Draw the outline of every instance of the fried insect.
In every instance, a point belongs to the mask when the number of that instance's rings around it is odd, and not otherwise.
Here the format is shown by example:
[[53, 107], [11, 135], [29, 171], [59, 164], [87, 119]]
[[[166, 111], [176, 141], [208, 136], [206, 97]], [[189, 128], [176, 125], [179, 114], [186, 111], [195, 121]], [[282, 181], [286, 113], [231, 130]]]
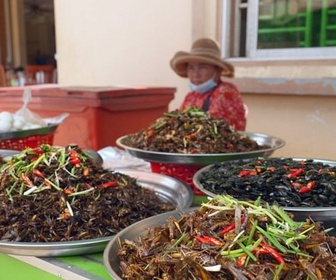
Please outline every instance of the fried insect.
[[[252, 202], [240, 201], [228, 196], [217, 196], [194, 211], [170, 217], [165, 224], [150, 228], [134, 240], [124, 240], [120, 242], [120, 248], [118, 253], [123, 279], [208, 279], [212, 280], [237, 279], [251, 280], [256, 279], [336, 279], [336, 237], [327, 235], [319, 225], [311, 221], [303, 222], [295, 222], [286, 212], [276, 205], [263, 204], [259, 201]], [[245, 223], [238, 232], [232, 229], [240, 227], [235, 216], [243, 213]], [[221, 232], [220, 221], [226, 221], [228, 225], [236, 225], [229, 231]], [[178, 225], [179, 230], [171, 230], [172, 224]]]
[[230, 153], [237, 152], [246, 152], [269, 148], [267, 145], [260, 145], [252, 139], [237, 132], [223, 119], [215, 119], [206, 113], [197, 108], [190, 108], [183, 111], [175, 110], [164, 115], [146, 129], [142, 130], [137, 133], [131, 135], [124, 140], [124, 144], [128, 145], [135, 148], [152, 151], [173, 153], [192, 154]]
[[223, 162], [214, 164], [212, 167], [201, 173], [198, 179], [203, 188], [217, 195], [230, 195], [240, 200], [254, 200], [260, 197], [265, 201], [271, 204], [276, 203], [282, 206], [289, 207], [332, 207], [336, 206], [336, 167], [321, 161], [311, 159], [301, 160], [290, 158], [259, 158], [255, 159], [243, 160], [232, 162]]
[[133, 223], [148, 217], [171, 210], [175, 209], [175, 205], [160, 198], [154, 192], [139, 185], [134, 178], [120, 173], [105, 169], [98, 165], [76, 145], [70, 145], [66, 147], [52, 147], [47, 144], [34, 149], [28, 148], [4, 164], [0, 168], [0, 240], [4, 241], [31, 242], [49, 242], [70, 241], [111, 236]]

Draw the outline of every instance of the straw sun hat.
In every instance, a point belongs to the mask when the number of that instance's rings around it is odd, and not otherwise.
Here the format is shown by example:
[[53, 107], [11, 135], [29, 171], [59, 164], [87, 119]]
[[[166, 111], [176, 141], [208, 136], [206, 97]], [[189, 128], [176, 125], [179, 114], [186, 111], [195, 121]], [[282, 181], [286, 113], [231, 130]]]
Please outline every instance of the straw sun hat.
[[211, 39], [204, 38], [195, 41], [192, 46], [190, 52], [178, 51], [171, 60], [170, 64], [172, 68], [179, 76], [183, 77], [187, 77], [187, 69], [188, 63], [192, 62], [196, 62], [214, 65], [220, 67], [222, 70], [221, 76], [234, 77], [234, 67], [229, 63], [222, 60], [219, 46]]

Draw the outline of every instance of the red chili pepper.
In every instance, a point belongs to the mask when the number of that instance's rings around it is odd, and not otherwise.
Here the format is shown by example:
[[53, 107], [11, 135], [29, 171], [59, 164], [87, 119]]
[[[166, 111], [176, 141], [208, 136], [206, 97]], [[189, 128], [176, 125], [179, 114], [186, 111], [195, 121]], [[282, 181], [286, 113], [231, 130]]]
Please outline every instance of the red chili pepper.
[[70, 158], [70, 163], [76, 166], [77, 168], [81, 162], [79, 158], [79, 153], [78, 155], [77, 151], [73, 150], [69, 150]]
[[264, 170], [260, 167], [258, 167], [257, 169], [256, 167], [256, 172], [259, 173], [260, 173]]
[[300, 189], [297, 191], [301, 194], [303, 194], [311, 191], [311, 189], [307, 187], [304, 187]]
[[31, 187], [35, 185], [33, 183], [28, 176], [23, 173], [20, 174], [20, 178], [27, 186]]
[[268, 167], [267, 170], [273, 172], [277, 170], [277, 168], [275, 167]]
[[113, 187], [117, 185], [117, 182], [115, 181], [111, 181], [106, 183], [105, 183], [98, 186], [98, 188], [104, 188]]
[[148, 130], [146, 134], [147, 134], [147, 137], [150, 137], [155, 134], [155, 129], [152, 129]]
[[279, 263], [283, 263], [285, 262], [283, 258], [278, 251], [277, 251], [266, 243], [265, 242], [261, 242], [260, 245], [261, 245], [263, 249], [267, 250]]
[[245, 264], [247, 258], [247, 254], [245, 254], [243, 255], [239, 257], [238, 256], [237, 262], [237, 266], [239, 267], [243, 267]]
[[238, 176], [241, 177], [249, 176], [253, 176], [257, 175], [257, 172], [254, 170], [243, 170], [239, 172]]
[[202, 243], [206, 243], [208, 241], [202, 236], [197, 236], [195, 237], [198, 242]]
[[75, 192], [74, 191], [72, 188], [67, 188], [69, 189], [65, 189], [64, 188], [63, 193], [67, 194], [71, 194]]
[[185, 136], [185, 138], [189, 139], [192, 138], [196, 137], [199, 133], [197, 132], [198, 131], [194, 132]]
[[[229, 232], [234, 229], [235, 229], [235, 222], [231, 224], [220, 231], [219, 234], [225, 234]], [[244, 217], [242, 216], [241, 215], [240, 221], [242, 222], [244, 221]]]
[[229, 232], [234, 229], [235, 229], [235, 223], [233, 223], [231, 224], [220, 231], [219, 234], [225, 234]]
[[314, 181], [310, 181], [307, 185], [308, 188], [312, 188], [316, 186], [316, 182]]
[[301, 188], [298, 192], [302, 194], [305, 193], [310, 192], [312, 188], [316, 186], [316, 182], [314, 181], [310, 181], [307, 185]]
[[196, 240], [201, 243], [203, 244], [206, 243], [204, 244], [215, 245], [223, 245], [223, 242], [220, 240], [214, 237], [208, 236], [196, 236]]
[[44, 179], [46, 177], [37, 169], [33, 169], [33, 174], [36, 176]]
[[294, 168], [289, 170], [289, 174], [286, 176], [289, 178], [297, 178], [297, 176], [298, 176], [304, 172], [304, 169], [302, 168]]

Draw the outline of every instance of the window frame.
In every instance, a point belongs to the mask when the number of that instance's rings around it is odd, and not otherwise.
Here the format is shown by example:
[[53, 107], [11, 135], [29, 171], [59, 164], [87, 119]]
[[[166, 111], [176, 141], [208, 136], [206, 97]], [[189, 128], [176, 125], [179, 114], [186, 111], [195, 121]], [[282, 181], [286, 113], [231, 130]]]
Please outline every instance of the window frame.
[[[281, 60], [286, 59], [290, 60], [323, 59], [336, 59], [336, 47], [325, 47], [303, 48], [292, 48], [270, 49], [257, 49], [258, 23], [259, 1], [247, 1], [247, 3], [242, 3], [239, 1], [232, 0], [230, 1], [223, 1], [222, 10], [223, 19], [222, 22], [222, 54], [227, 58], [254, 60]], [[240, 20], [241, 9], [247, 9], [246, 35], [245, 56], [238, 56], [240, 41], [239, 41], [241, 18]], [[227, 40], [227, 38], [233, 38], [233, 43], [231, 40]]]

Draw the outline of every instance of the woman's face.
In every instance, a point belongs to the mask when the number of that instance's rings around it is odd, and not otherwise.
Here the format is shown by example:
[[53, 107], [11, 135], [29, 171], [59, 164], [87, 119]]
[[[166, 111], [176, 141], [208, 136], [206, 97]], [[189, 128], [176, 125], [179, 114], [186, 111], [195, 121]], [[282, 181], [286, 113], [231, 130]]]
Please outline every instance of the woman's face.
[[208, 64], [194, 62], [190, 62], [189, 64], [188, 62], [187, 73], [188, 77], [191, 83], [198, 85], [203, 83], [214, 77], [214, 75], [218, 73], [219, 72], [218, 67]]

